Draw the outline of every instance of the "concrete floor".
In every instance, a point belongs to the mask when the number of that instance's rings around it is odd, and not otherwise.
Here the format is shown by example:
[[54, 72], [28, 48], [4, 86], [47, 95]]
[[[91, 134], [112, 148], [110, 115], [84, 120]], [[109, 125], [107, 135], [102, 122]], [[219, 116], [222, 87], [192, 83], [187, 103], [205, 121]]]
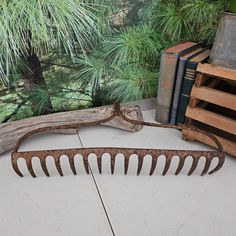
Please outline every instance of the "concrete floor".
[[[72, 175], [66, 158], [62, 158], [62, 165], [65, 176], [59, 178], [52, 159], [47, 159], [49, 170], [52, 176], [48, 178], [42, 174], [38, 159], [33, 160], [34, 169], [39, 178], [33, 179], [28, 173], [23, 162], [19, 163], [21, 171], [25, 174], [25, 178], [20, 178], [13, 172], [10, 162], [10, 152], [0, 156], [0, 236], [67, 236], [90, 235], [95, 236], [100, 235], [104, 236], [115, 235], [124, 236], [151, 235], [171, 236], [176, 235], [187, 236], [204, 235], [211, 236], [236, 236], [236, 206], [235, 202], [236, 196], [236, 159], [227, 156], [224, 167], [213, 175], [199, 176], [205, 162], [201, 160], [197, 169], [191, 177], [186, 175], [192, 160], [187, 159], [183, 171], [177, 177], [173, 174], [177, 165], [177, 158], [173, 160], [170, 170], [165, 177], [160, 175], [164, 164], [162, 159], [158, 162], [158, 166], [153, 176], [147, 176], [150, 169], [151, 158], [145, 158], [143, 169], [140, 176], [136, 177], [137, 161], [135, 156], [130, 160], [128, 176], [123, 175], [123, 156], [118, 157], [116, 161], [115, 174], [111, 176], [109, 158], [103, 158], [103, 175], [98, 174], [95, 157], [91, 155], [89, 159], [92, 174], [86, 176], [81, 160], [76, 158], [76, 165], [78, 172], [77, 176]], [[156, 129], [145, 127], [137, 133], [132, 133], [108, 127], [91, 127], [80, 129], [78, 135], [60, 135], [54, 134], [38, 135], [24, 143], [23, 150], [44, 149], [53, 149], [76, 147], [107, 146], [186, 149], [209, 149], [207, 147], [198, 143], [186, 142], [181, 139], [181, 135], [179, 131], [167, 129]], [[143, 111], [144, 120], [154, 122], [154, 109]]]

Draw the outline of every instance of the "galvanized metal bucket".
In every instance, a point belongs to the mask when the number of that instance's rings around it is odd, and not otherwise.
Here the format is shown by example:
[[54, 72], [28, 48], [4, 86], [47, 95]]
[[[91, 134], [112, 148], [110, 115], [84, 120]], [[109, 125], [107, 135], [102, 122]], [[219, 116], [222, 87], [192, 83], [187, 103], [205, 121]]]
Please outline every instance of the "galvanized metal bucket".
[[227, 67], [232, 69], [236, 69], [236, 14], [234, 13], [227, 12], [223, 12], [221, 18], [216, 36], [211, 53], [210, 58], [210, 63], [213, 64], [220, 66]]

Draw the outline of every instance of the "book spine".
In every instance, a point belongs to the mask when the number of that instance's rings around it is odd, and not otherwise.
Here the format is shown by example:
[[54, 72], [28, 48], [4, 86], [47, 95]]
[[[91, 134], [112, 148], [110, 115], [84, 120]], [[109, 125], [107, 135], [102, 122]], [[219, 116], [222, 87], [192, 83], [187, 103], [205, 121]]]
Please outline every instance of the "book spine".
[[179, 105], [177, 113], [177, 118], [176, 123], [179, 124], [184, 124], [185, 120], [185, 114], [190, 98], [191, 91], [193, 84], [194, 84], [197, 72], [196, 73], [197, 63], [189, 62], [186, 63], [186, 68], [183, 82], [181, 92], [179, 101]]
[[170, 110], [172, 95], [176, 71], [176, 68], [178, 60], [178, 56], [174, 54], [169, 54], [163, 53], [162, 56], [161, 60], [160, 73], [158, 87], [157, 99], [156, 118], [157, 121], [163, 123], [168, 123], [169, 119]]
[[174, 124], [176, 123], [177, 113], [179, 101], [181, 90], [181, 88], [183, 80], [185, 70], [186, 60], [180, 58], [178, 66], [178, 70], [176, 80], [173, 97], [172, 106], [170, 117], [170, 124]]

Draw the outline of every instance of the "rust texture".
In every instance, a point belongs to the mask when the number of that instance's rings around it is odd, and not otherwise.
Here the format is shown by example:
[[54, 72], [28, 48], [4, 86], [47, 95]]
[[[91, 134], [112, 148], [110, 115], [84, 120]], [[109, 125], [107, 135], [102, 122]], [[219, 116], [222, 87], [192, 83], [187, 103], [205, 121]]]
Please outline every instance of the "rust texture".
[[[67, 156], [72, 172], [77, 175], [74, 160], [75, 155], [80, 154], [87, 174], [89, 174], [89, 167], [88, 156], [92, 153], [97, 156], [97, 162], [99, 173], [102, 173], [102, 160], [104, 152], [110, 154], [111, 171], [112, 175], [114, 172], [116, 155], [121, 154], [124, 156], [124, 173], [127, 175], [129, 163], [129, 159], [132, 154], [136, 154], [138, 158], [137, 176], [141, 171], [144, 159], [146, 155], [151, 155], [152, 161], [149, 174], [152, 175], [156, 167], [158, 158], [162, 155], [165, 155], [166, 160], [162, 176], [167, 173], [170, 166], [172, 157], [177, 156], [179, 157], [179, 163], [175, 173], [176, 175], [180, 173], [188, 156], [191, 156], [193, 160], [192, 165], [187, 175], [191, 175], [195, 170], [201, 157], [205, 157], [206, 161], [201, 175], [205, 175], [207, 173], [211, 174], [219, 170], [223, 166], [225, 158], [222, 146], [215, 136], [202, 130], [192, 127], [188, 127], [181, 125], [160, 124], [128, 119], [120, 109], [120, 105], [116, 103], [112, 114], [108, 117], [99, 121], [86, 122], [70, 125], [63, 125], [51, 127], [46, 127], [33, 130], [20, 138], [17, 143], [11, 155], [12, 167], [19, 176], [23, 177], [23, 175], [20, 171], [17, 164], [18, 157], [25, 159], [28, 170], [32, 177], [36, 177], [32, 164], [32, 157], [39, 157], [42, 169], [46, 176], [50, 176], [49, 172], [46, 165], [46, 158], [51, 155], [54, 159], [57, 170], [60, 175], [63, 176], [63, 172], [61, 167], [60, 158], [63, 154]], [[200, 132], [212, 139], [216, 144], [219, 150], [210, 151], [188, 150], [177, 150], [157, 149], [135, 148], [104, 147], [86, 148], [79, 148], [56, 150], [30, 151], [19, 152], [18, 149], [25, 139], [36, 133], [57, 129], [77, 129], [86, 126], [96, 126], [109, 121], [117, 116], [120, 116], [126, 121], [137, 125], [164, 128], [170, 128], [182, 130], [185, 129], [190, 129], [197, 132]], [[218, 162], [216, 166], [213, 170], [209, 171], [212, 159], [214, 158], [218, 158]]]

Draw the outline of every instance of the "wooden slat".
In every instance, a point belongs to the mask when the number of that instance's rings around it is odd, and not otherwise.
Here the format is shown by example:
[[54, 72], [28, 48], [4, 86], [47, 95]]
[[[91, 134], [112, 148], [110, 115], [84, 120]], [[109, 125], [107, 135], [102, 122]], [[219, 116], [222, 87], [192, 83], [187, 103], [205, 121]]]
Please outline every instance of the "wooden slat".
[[201, 87], [193, 87], [192, 89], [191, 96], [198, 99], [212, 103], [229, 109], [236, 111], [236, 97], [235, 95], [224, 92], [214, 89], [203, 86]]
[[196, 77], [196, 79], [194, 85], [197, 87], [199, 87], [203, 85], [207, 79], [207, 75], [203, 73], [198, 73]]
[[197, 69], [197, 71], [202, 73], [217, 77], [222, 78], [228, 79], [234, 81], [236, 81], [236, 70], [231, 69], [223, 67], [210, 64], [204, 63], [199, 63]]
[[[192, 96], [192, 95], [191, 93], [190, 101], [189, 103], [190, 107], [195, 107], [199, 104], [200, 100], [195, 98], [195, 97]], [[213, 88], [222, 80], [220, 80], [216, 78], [208, 84], [207, 87], [212, 88]], [[200, 87], [196, 83], [195, 84], [193, 87]], [[204, 107], [203, 104], [201, 105], [202, 109]], [[192, 102], [192, 98], [194, 99]], [[207, 103], [206, 104], [207, 106]]]
[[[197, 140], [203, 143], [216, 148], [217, 147], [213, 140], [206, 136], [201, 133], [195, 131], [187, 130], [183, 130], [182, 134], [183, 134], [184, 139]], [[235, 157], [236, 157], [236, 143], [223, 138], [215, 135], [218, 139], [222, 145], [225, 152], [226, 152]]]
[[200, 100], [195, 97], [190, 96], [192, 97], [190, 97], [189, 105], [192, 109], [193, 108], [197, 106], [199, 104]]
[[192, 108], [188, 106], [186, 113], [186, 116], [191, 118], [193, 119], [209, 125], [225, 131], [232, 134], [236, 135], [236, 121], [234, 120], [215, 113], [199, 108]]

